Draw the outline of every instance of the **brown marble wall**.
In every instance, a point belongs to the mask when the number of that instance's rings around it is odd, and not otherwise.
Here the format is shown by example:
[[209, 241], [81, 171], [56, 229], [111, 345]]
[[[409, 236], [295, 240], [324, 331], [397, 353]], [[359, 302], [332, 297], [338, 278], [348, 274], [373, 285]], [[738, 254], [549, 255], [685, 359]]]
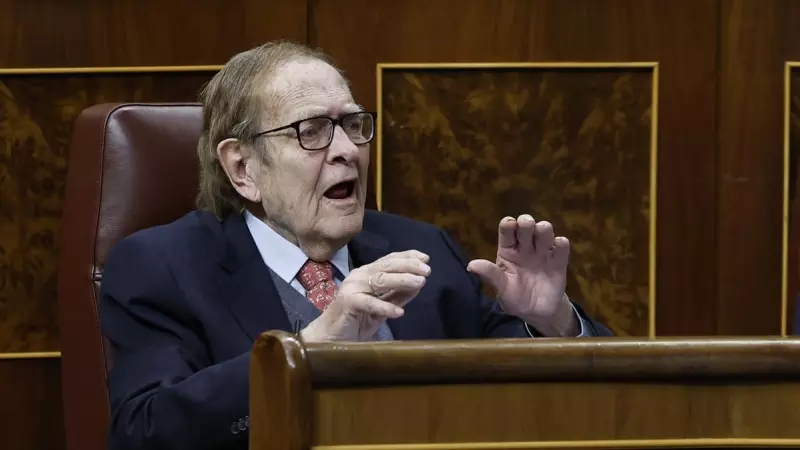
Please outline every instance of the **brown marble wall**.
[[648, 336], [649, 304], [650, 182], [653, 70], [577, 68], [573, 69], [475, 69], [439, 70], [434, 67], [429, 69], [386, 68], [382, 70], [382, 191], [383, 209], [437, 224], [450, 232], [472, 258], [494, 259], [497, 243], [497, 223], [502, 216], [530, 213], [538, 220], [552, 221], [558, 234], [567, 236], [572, 243], [568, 293], [620, 335]]
[[91, 105], [104, 102], [195, 101], [200, 88], [214, 73], [210, 70], [196, 72], [49, 74], [44, 75], [0, 73], [0, 352], [58, 351], [58, 326], [55, 310], [59, 227], [72, 123], [82, 109]]

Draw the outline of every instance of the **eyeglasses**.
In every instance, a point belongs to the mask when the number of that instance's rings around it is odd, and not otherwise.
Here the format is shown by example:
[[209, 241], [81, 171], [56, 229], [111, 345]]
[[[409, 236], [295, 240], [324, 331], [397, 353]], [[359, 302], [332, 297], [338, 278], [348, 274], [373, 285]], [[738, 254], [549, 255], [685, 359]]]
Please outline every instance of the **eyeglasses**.
[[336, 126], [340, 125], [350, 140], [357, 145], [367, 144], [373, 139], [374, 135], [376, 113], [368, 112], [357, 112], [343, 115], [337, 119], [324, 116], [319, 116], [297, 121], [285, 126], [253, 134], [253, 139], [272, 133], [288, 129], [294, 129], [299, 143], [303, 149], [312, 151], [325, 149], [331, 144]]

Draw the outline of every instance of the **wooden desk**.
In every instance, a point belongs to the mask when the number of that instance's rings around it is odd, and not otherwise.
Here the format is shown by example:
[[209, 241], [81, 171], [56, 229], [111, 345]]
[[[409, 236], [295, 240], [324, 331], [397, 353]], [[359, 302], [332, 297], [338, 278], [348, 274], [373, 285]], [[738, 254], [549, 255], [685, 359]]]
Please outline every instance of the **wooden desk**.
[[254, 348], [251, 364], [250, 444], [252, 450], [360, 450], [608, 448], [800, 447], [800, 339], [756, 339], [635, 340], [619, 339], [419, 341], [305, 345], [288, 332], [263, 333]]

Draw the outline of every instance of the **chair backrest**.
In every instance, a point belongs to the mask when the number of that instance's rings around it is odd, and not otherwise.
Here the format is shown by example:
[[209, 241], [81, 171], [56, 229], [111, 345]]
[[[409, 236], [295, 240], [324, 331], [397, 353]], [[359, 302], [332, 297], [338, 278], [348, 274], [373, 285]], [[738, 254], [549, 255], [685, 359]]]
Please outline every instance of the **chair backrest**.
[[[62, 380], [67, 450], [101, 450], [106, 448], [107, 429], [110, 415], [106, 376], [113, 359], [101, 333], [97, 305], [104, 264], [109, 250], [124, 237], [141, 229], [171, 222], [193, 209], [198, 187], [198, 162], [196, 147], [202, 124], [202, 113], [200, 104], [100, 104], [82, 111], [75, 123], [71, 144], [62, 225], [58, 273], [58, 297], [62, 360]], [[368, 189], [367, 208], [375, 208], [374, 189]]]
[[172, 221], [193, 209], [198, 187], [198, 163], [196, 148], [201, 129], [201, 107], [197, 104], [104, 104], [90, 107], [82, 112], [75, 123], [70, 153], [62, 224], [58, 273], [58, 296], [62, 358], [62, 378], [67, 450], [105, 450], [109, 415], [109, 403], [106, 382], [107, 370], [113, 362], [113, 355], [109, 355], [99, 325], [97, 304], [104, 263], [109, 249], [124, 237], [138, 230]]

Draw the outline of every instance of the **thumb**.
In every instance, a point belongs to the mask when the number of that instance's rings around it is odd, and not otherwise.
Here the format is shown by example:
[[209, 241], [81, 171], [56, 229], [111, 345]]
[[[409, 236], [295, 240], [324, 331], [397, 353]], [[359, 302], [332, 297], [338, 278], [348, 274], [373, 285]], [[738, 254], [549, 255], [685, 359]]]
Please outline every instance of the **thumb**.
[[501, 268], [494, 263], [487, 260], [473, 260], [468, 265], [466, 270], [479, 276], [483, 282], [490, 285], [499, 294], [503, 292], [505, 281], [505, 274]]

